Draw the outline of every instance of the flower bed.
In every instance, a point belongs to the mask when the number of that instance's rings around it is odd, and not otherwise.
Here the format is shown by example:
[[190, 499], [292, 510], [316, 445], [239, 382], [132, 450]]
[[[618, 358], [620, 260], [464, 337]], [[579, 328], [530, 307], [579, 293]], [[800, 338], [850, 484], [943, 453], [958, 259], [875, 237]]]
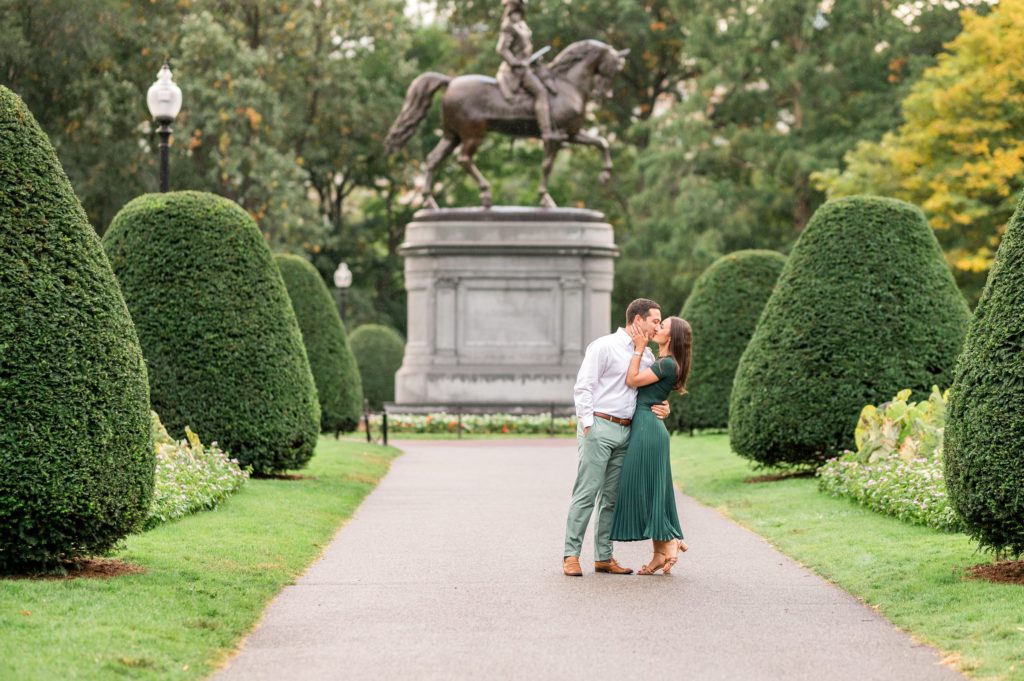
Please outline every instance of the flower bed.
[[856, 433], [857, 451], [847, 451], [818, 468], [820, 490], [836, 496], [846, 496], [876, 511], [944, 531], [961, 531], [961, 522], [948, 500], [943, 476], [942, 439], [945, 417], [946, 395], [934, 388], [928, 400], [915, 403], [909, 402], [910, 390], [901, 391], [893, 400], [878, 407], [867, 405], [862, 412]]
[[214, 443], [205, 447], [197, 435], [186, 426], [186, 440], [175, 441], [170, 438], [154, 413], [152, 417], [157, 461], [155, 475], [154, 496], [146, 522], [147, 529], [176, 518], [214, 508], [243, 485], [249, 477], [249, 472], [240, 468], [237, 460], [231, 458]]
[[[482, 434], [539, 434], [572, 435], [576, 433], [576, 417], [556, 417], [552, 420], [550, 414], [524, 415], [496, 414], [462, 414], [461, 419], [463, 433]], [[435, 413], [426, 415], [398, 414], [388, 414], [388, 428], [390, 433], [457, 433], [459, 428], [459, 418], [458, 414]], [[382, 418], [379, 414], [370, 418], [371, 428], [380, 429]]]
[[924, 525], [945, 531], [961, 531], [960, 521], [947, 499], [941, 459], [916, 458], [906, 461], [897, 457], [866, 464], [855, 459], [857, 452], [847, 452], [842, 456], [832, 460], [819, 469], [820, 489], [835, 496], [846, 496], [874, 510], [910, 522]]

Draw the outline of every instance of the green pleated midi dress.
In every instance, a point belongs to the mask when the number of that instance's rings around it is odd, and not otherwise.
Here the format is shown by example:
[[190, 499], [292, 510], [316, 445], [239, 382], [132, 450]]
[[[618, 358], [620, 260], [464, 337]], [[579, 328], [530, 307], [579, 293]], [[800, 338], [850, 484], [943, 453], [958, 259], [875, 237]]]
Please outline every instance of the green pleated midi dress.
[[611, 533], [612, 541], [668, 540], [683, 538], [676, 506], [669, 455], [669, 434], [664, 424], [651, 410], [652, 406], [665, 400], [671, 391], [678, 368], [672, 357], [662, 357], [650, 369], [660, 378], [657, 382], [638, 388], [636, 409], [631, 426], [630, 439], [622, 468]]

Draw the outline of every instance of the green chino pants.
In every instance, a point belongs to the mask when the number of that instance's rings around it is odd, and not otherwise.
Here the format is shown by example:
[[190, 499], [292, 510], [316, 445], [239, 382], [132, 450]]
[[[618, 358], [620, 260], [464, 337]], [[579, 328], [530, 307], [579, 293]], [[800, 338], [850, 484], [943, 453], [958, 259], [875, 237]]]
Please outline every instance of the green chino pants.
[[598, 508], [594, 531], [595, 541], [595, 561], [608, 561], [612, 556], [612, 543], [610, 539], [614, 511], [622, 465], [629, 441], [630, 428], [596, 417], [588, 433], [584, 436], [582, 426], [578, 426], [577, 439], [579, 457], [577, 473], [569, 509], [566, 528], [564, 556], [580, 556], [586, 529], [596, 504]]

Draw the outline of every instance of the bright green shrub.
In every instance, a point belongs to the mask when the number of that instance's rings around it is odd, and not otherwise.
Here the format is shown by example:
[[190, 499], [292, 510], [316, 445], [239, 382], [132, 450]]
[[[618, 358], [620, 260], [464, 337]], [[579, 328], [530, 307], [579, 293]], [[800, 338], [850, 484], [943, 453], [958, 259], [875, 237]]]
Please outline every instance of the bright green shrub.
[[729, 398], [737, 364], [753, 333], [764, 306], [785, 263], [785, 257], [778, 252], [765, 250], [745, 250], [726, 255], [714, 262], [698, 279], [680, 314], [691, 326], [694, 332], [692, 349], [694, 360], [685, 395], [670, 394], [671, 412], [666, 424], [672, 430], [691, 430], [701, 428], [726, 428], [728, 424]]
[[935, 237], [920, 210], [902, 201], [877, 197], [857, 196], [826, 203], [817, 211], [791, 253], [737, 369], [730, 404], [730, 440], [736, 453], [768, 466], [817, 464], [854, 445], [852, 436], [862, 405], [882, 402], [898, 390], [908, 386], [923, 398], [931, 385], [949, 385], [970, 313], [954, 282]]
[[349, 347], [346, 331], [326, 285], [314, 266], [302, 257], [280, 253], [275, 258], [296, 314], [317, 389], [321, 410], [320, 427], [323, 432], [347, 432], [355, 430], [361, 417], [363, 397], [361, 380], [358, 367]]
[[968, 532], [982, 547], [1019, 556], [1024, 553], [1024, 203], [1022, 199], [1006, 230], [968, 332], [951, 391], [946, 435], [945, 474], [951, 501], [965, 523]]
[[319, 432], [320, 407], [298, 325], [280, 274], [256, 224], [239, 206], [224, 198], [200, 192], [175, 192], [140, 196], [127, 204], [115, 217], [103, 240], [135, 323], [149, 370], [153, 406], [174, 438], [182, 438], [187, 425], [207, 439], [214, 441], [259, 475], [302, 467], [310, 460]]
[[19, 97], [0, 85], [0, 571], [25, 569], [104, 552], [142, 523], [152, 495], [154, 462], [150, 436], [147, 376], [135, 329], [105, 254], [45, 134]]
[[214, 443], [204, 446], [197, 435], [187, 425], [185, 429], [186, 438], [176, 442], [167, 434], [156, 413], [151, 412], [155, 446], [156, 466], [153, 500], [147, 515], [146, 527], [150, 528], [173, 519], [201, 511], [215, 508], [229, 496], [239, 490], [249, 478], [248, 472], [241, 469], [237, 461], [231, 458]]
[[350, 337], [351, 348], [359, 368], [365, 397], [369, 402], [370, 408], [380, 410], [384, 402], [393, 402], [395, 395], [394, 377], [402, 363], [404, 354], [404, 342], [395, 329], [373, 323], [357, 327]]

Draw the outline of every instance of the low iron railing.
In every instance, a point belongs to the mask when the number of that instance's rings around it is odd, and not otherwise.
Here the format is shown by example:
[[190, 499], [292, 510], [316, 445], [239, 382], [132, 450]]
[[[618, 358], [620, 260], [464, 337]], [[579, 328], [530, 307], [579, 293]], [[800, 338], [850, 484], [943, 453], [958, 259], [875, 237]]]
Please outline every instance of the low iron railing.
[[[388, 415], [407, 414], [432, 414], [441, 413], [456, 417], [455, 433], [459, 439], [464, 433], [463, 416], [468, 415], [499, 414], [518, 416], [548, 414], [550, 419], [548, 433], [554, 436], [555, 432], [554, 421], [556, 417], [566, 417], [576, 415], [573, 405], [555, 404], [534, 404], [530, 405], [498, 403], [408, 404], [384, 403], [383, 408], [379, 413], [381, 417], [381, 436], [383, 444], [388, 444]], [[363, 419], [368, 443], [373, 441], [371, 430], [370, 417], [377, 414], [370, 411], [365, 402]]]

